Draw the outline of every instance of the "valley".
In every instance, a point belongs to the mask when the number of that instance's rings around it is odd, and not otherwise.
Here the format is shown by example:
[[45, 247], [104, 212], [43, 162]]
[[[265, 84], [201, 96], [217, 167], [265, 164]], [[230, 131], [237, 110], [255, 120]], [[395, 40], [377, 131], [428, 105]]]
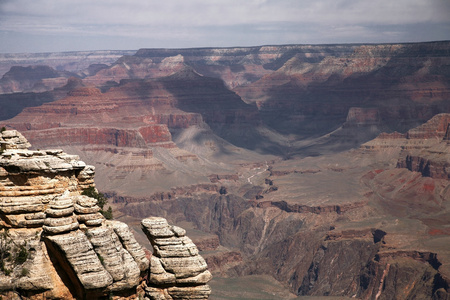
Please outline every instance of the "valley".
[[211, 299], [330, 299], [449, 299], [450, 288], [450, 42], [399, 44], [292, 45], [228, 48], [149, 49], [84, 56], [78, 53], [22, 57], [0, 57], [3, 76], [0, 80], [0, 127], [21, 132], [35, 149], [55, 148], [74, 154], [95, 167], [95, 185], [108, 199], [116, 220], [127, 223], [140, 245], [151, 249], [145, 235], [138, 229], [141, 219], [160, 216], [185, 229], [204, 257], [213, 276]]

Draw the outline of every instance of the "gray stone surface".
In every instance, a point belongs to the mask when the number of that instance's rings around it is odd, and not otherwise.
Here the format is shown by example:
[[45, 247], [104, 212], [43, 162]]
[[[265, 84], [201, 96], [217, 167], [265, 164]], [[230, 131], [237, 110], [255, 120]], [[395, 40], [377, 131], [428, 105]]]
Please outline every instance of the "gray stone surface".
[[149, 272], [149, 281], [157, 286], [147, 288], [147, 298], [156, 299], [172, 299], [168, 287], [173, 288], [174, 295], [179, 298], [184, 292], [178, 289], [177, 284], [182, 286], [189, 297], [203, 297], [206, 287], [198, 287], [210, 280], [210, 273], [205, 271], [206, 263], [198, 254], [197, 248], [185, 234], [185, 230], [175, 226], [170, 226], [164, 218], [150, 218], [142, 222], [144, 231], [151, 240], [155, 251], [151, 265], [145, 251], [138, 243], [127, 225], [118, 221], [107, 221], [100, 212], [97, 200], [81, 194], [82, 189], [95, 186], [93, 179], [96, 170], [79, 160], [78, 156], [66, 154], [61, 150], [28, 150], [29, 144], [21, 134], [15, 131], [6, 131], [0, 134], [0, 145], [3, 151], [0, 155], [0, 212], [2, 216], [1, 224], [12, 227], [9, 231], [14, 245], [23, 246], [29, 251], [26, 261], [16, 266], [13, 260], [8, 261], [6, 266], [12, 270], [9, 276], [0, 271], [0, 291], [9, 291], [9, 295], [15, 295], [14, 290], [20, 289], [26, 292], [30, 292], [38, 298], [65, 299], [83, 298], [90, 299], [105, 297], [111, 292], [131, 291], [143, 282], [141, 276]]
[[106, 271], [92, 245], [87, 238], [85, 234], [79, 231], [75, 231], [70, 233], [52, 236], [47, 236], [45, 239], [49, 241], [59, 253], [53, 253], [57, 257], [63, 256], [68, 262], [74, 273], [85, 289], [96, 289], [105, 288], [113, 283], [113, 277]]
[[146, 234], [150, 241], [154, 240], [156, 238], [162, 238], [171, 237], [175, 235], [168, 223], [166, 219], [158, 217], [152, 217], [142, 220], [142, 222], [141, 222], [143, 230]]
[[151, 269], [149, 278], [149, 282], [153, 285], [158, 286], [163, 286], [167, 284], [173, 284], [176, 282], [176, 278], [174, 274], [172, 273], [167, 272], [162, 265], [160, 259], [152, 255], [151, 260], [150, 267]]
[[149, 262], [143, 249], [136, 240], [129, 228], [127, 224], [117, 221], [107, 221], [107, 225], [112, 227], [119, 238], [123, 246], [132, 256], [138, 265], [140, 270], [143, 271], [149, 268]]
[[185, 236], [185, 230], [176, 226], [170, 226], [165, 219], [153, 217], [141, 221], [143, 230], [147, 235], [153, 247], [153, 255], [151, 258], [149, 282], [149, 286], [146, 290], [146, 294], [149, 299], [208, 299], [210, 292], [210, 287], [205, 284], [212, 279], [212, 275], [207, 269], [207, 265], [204, 259], [200, 256], [197, 248], [193, 242], [189, 238]]

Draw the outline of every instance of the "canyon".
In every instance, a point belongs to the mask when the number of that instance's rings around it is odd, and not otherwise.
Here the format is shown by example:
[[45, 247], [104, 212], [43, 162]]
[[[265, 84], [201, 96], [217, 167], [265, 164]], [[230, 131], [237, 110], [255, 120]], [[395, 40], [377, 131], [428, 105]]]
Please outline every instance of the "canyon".
[[[169, 49], [143, 49], [112, 58], [89, 61], [90, 65], [61, 64], [57, 67], [51, 62], [42, 66], [15, 66], [14, 58], [0, 81], [0, 126], [21, 132], [35, 149], [59, 148], [95, 166], [95, 186], [108, 197], [116, 220], [126, 223], [142, 247], [155, 250], [140, 228], [142, 219], [163, 218], [175, 226], [171, 234], [178, 235], [178, 226], [183, 227], [200, 252], [214, 277], [211, 281], [211, 299], [293, 299], [306, 297], [377, 299], [448, 299], [450, 294], [450, 233], [449, 229], [450, 203], [450, 42], [430, 42], [406, 44], [295, 45], [227, 48]], [[200, 281], [207, 282], [211, 276], [203, 274]], [[199, 293], [209, 294], [207, 289], [199, 286]], [[267, 288], [255, 288], [264, 281]], [[171, 276], [158, 274], [165, 281]], [[155, 294], [167, 295], [169, 289]]]

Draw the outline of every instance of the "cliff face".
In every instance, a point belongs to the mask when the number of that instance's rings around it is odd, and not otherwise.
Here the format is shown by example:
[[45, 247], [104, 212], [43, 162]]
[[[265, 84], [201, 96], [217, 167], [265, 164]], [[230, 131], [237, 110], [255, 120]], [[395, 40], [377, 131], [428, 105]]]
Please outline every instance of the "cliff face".
[[405, 134], [392, 134], [388, 135], [384, 134], [369, 142], [362, 145], [361, 148], [374, 151], [382, 149], [401, 149], [400, 157], [397, 163], [397, 167], [402, 168], [406, 168], [411, 171], [420, 172], [422, 176], [440, 179], [450, 179], [449, 167], [450, 157], [447, 137], [449, 134], [450, 114], [438, 114], [427, 122], [418, 127], [411, 129]]
[[[294, 142], [299, 139], [312, 138], [330, 133], [342, 127], [346, 130], [337, 133], [341, 139], [354, 140], [348, 143], [347, 149], [373, 138], [381, 132], [406, 131], [426, 121], [436, 114], [450, 111], [448, 99], [450, 87], [448, 69], [449, 62], [448, 41], [411, 44], [355, 45], [298, 45], [233, 48], [163, 49], [141, 49], [134, 55], [125, 55], [109, 66], [100, 61], [79, 74], [84, 84], [97, 86], [103, 92], [116, 88], [131, 89], [133, 84], [129, 80], [138, 80], [133, 85], [140, 94], [131, 96], [158, 98], [161, 102], [164, 97], [173, 100], [172, 105], [183, 111], [201, 114], [204, 120], [219, 136], [236, 145], [266, 153], [297, 155], [305, 150]], [[178, 126], [171, 121], [186, 117], [163, 117], [156, 112], [154, 117], [174, 128]], [[33, 101], [27, 96], [26, 106], [44, 96], [37, 94]], [[9, 118], [14, 115], [12, 111], [4, 114], [3, 118]], [[165, 90], [160, 95], [156, 95], [155, 89]], [[34, 80], [53, 80], [49, 74], [46, 78]], [[45, 101], [53, 101], [61, 97], [54, 97]], [[149, 95], [147, 85], [154, 91]]]
[[[248, 275], [270, 274], [297, 295], [357, 297], [367, 299], [405, 298], [446, 299], [449, 293], [449, 204], [448, 151], [449, 73], [449, 42], [413, 44], [308, 46], [304, 45], [216, 49], [141, 49], [135, 55], [122, 57], [110, 66], [94, 65], [84, 72], [80, 80], [71, 79], [68, 85], [44, 95], [58, 95], [48, 99], [42, 94], [29, 94], [23, 105], [51, 102], [41, 106], [27, 108], [12, 119], [2, 121], [1, 125], [20, 130], [38, 148], [58, 146], [96, 164], [96, 184], [114, 198], [117, 206], [124, 214], [141, 219], [157, 215], [208, 233], [199, 239], [216, 275], [244, 278]], [[191, 275], [203, 283], [209, 276], [182, 230], [150, 218], [143, 227], [161, 226], [161, 234], [150, 234], [155, 253], [164, 248], [151, 262], [158, 266], [153, 283], [164, 283], [159, 287], [147, 285], [146, 292], [153, 297], [179, 297], [177, 283], [184, 287], [185, 271], [180, 267], [182, 281], [170, 275], [175, 269], [168, 258], [165, 247], [175, 249], [198, 267]], [[11, 224], [25, 224], [26, 217], [8, 217]], [[17, 93], [2, 99], [18, 112], [10, 100], [20, 99]], [[195, 288], [202, 298], [209, 290], [201, 284]], [[48, 243], [59, 254], [58, 238]], [[68, 214], [63, 226], [76, 226]], [[428, 123], [415, 127], [434, 116]], [[378, 138], [361, 145], [379, 134]]]
[[[0, 138], [2, 152], [0, 158], [0, 215], [1, 219], [0, 278], [1, 294], [8, 297], [20, 297], [24, 299], [93, 299], [116, 295], [114, 299], [136, 296], [161, 299], [160, 294], [167, 295], [167, 299], [186, 299], [187, 295], [196, 299], [207, 299], [211, 289], [206, 284], [211, 278], [205, 262], [198, 254], [197, 248], [184, 234], [183, 229], [170, 227], [164, 219], [158, 219], [158, 225], [153, 225], [152, 220], [143, 220], [143, 229], [148, 232], [150, 241], [155, 244], [155, 256], [151, 256], [151, 266], [145, 250], [137, 243], [127, 224], [116, 221], [105, 220], [95, 199], [81, 194], [84, 189], [94, 186], [94, 168], [79, 160], [77, 156], [67, 154], [60, 150], [29, 151], [30, 144], [18, 131], [2, 131]], [[169, 241], [159, 241], [164, 237], [174, 237]], [[158, 276], [168, 277], [174, 280], [160, 280]], [[167, 290], [168, 282], [173, 285]], [[149, 279], [150, 288], [145, 278]], [[177, 233], [169, 234], [170, 230]]]
[[[179, 184], [191, 184], [209, 181], [208, 175], [222, 171], [229, 167], [215, 162], [204, 161], [211, 155], [241, 151], [215, 135], [215, 133], [234, 140], [238, 143], [252, 144], [256, 137], [250, 138], [260, 124], [260, 120], [256, 108], [243, 102], [236, 94], [227, 89], [220, 80], [199, 75], [190, 68], [183, 65], [183, 69], [173, 75], [156, 79], [142, 79], [123, 80], [120, 84], [102, 92], [98, 88], [86, 86], [82, 83], [68, 85], [65, 98], [39, 106], [27, 108], [14, 118], [0, 123], [10, 128], [19, 129], [36, 148], [53, 147], [62, 147], [79, 155], [84, 159], [89, 159], [101, 172], [98, 181], [105, 189], [121, 186], [137, 191], [146, 194], [142, 186], [170, 188]], [[173, 141], [174, 134], [177, 139], [185, 140], [189, 146], [182, 150]], [[160, 180], [158, 174], [161, 171], [173, 174], [173, 178]], [[200, 148], [204, 158], [200, 159], [192, 150]], [[189, 172], [189, 177], [180, 177]]]
[[74, 73], [57, 71], [47, 66], [35, 66], [25, 67], [13, 66], [0, 80], [0, 94], [4, 94], [20, 92], [41, 92], [65, 86], [68, 78], [76, 75]]
[[[396, 298], [447, 299], [449, 292], [449, 256], [448, 248], [449, 180], [440, 176], [429, 176], [412, 169], [403, 168], [399, 163], [406, 157], [404, 151], [432, 149], [444, 143], [448, 150], [445, 128], [440, 122], [446, 122], [447, 114], [442, 114], [410, 132], [427, 131], [432, 135], [428, 140], [407, 138], [408, 134], [385, 134], [358, 149], [332, 156], [268, 162], [240, 168], [239, 177], [223, 176], [211, 177], [216, 189], [208, 187], [174, 191], [170, 194], [138, 199], [130, 197], [120, 199], [127, 204], [121, 209], [124, 213], [137, 217], [153, 214], [160, 214], [176, 222], [191, 222], [196, 228], [217, 236], [221, 246], [208, 249], [205, 259], [212, 264], [216, 276], [243, 276], [251, 274], [270, 274], [285, 284], [297, 295], [354, 297], [362, 299], [389, 299]], [[448, 164], [449, 157], [443, 154], [442, 159]]]
[[[311, 62], [295, 55], [276, 71], [247, 86], [242, 86], [235, 89], [244, 100], [257, 103], [265, 123], [278, 130], [286, 133], [315, 131], [328, 132], [343, 123], [351, 107], [370, 108], [377, 111], [378, 117], [391, 130], [405, 130], [429, 119], [437, 112], [448, 112], [449, 81], [445, 66], [449, 64], [448, 57], [448, 43], [438, 43], [386, 45], [364, 45], [353, 48], [352, 51], [340, 56], [330, 55], [320, 60]], [[279, 116], [283, 116], [281, 123]]]

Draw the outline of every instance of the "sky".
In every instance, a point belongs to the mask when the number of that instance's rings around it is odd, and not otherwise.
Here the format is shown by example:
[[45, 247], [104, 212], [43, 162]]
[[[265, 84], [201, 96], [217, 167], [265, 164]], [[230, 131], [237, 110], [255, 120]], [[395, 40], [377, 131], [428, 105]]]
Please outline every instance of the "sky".
[[167, 48], [222, 47], [294, 44], [375, 43], [417, 42], [443, 40], [450, 40], [450, 0], [161, 0], [13, 0], [0, 0], [0, 53], [26, 53], [95, 50], [136, 50], [142, 48]]

